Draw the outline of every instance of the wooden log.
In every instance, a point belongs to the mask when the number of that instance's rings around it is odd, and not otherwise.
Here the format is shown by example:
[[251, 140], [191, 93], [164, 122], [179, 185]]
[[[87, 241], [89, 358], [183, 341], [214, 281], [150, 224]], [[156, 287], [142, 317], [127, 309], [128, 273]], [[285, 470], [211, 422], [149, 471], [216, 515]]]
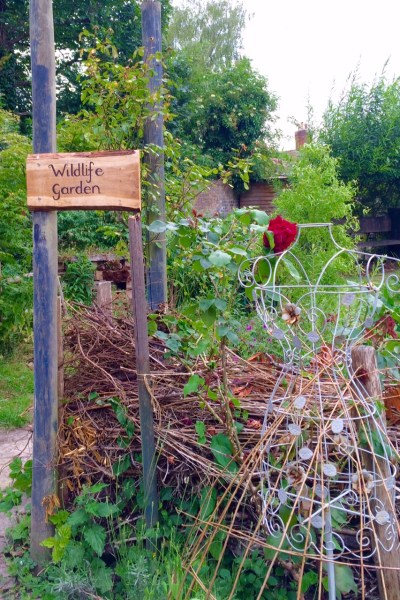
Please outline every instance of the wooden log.
[[[165, 199], [164, 147], [162, 101], [159, 97], [156, 102], [148, 107], [151, 113], [145, 124], [144, 131], [144, 141], [146, 145], [152, 144], [160, 149], [146, 154], [149, 171], [148, 181], [151, 192], [147, 214], [149, 226], [155, 220], [166, 221]], [[142, 13], [142, 40], [145, 51], [144, 60], [148, 65], [152, 74], [149, 78], [148, 88], [154, 98], [161, 93], [163, 82], [162, 60], [156, 57], [162, 50], [161, 13], [161, 5], [159, 1], [149, 0], [144, 0], [141, 7]], [[148, 252], [148, 298], [150, 307], [155, 310], [160, 309], [167, 300], [166, 251], [165, 233], [159, 234], [148, 232], [147, 236]]]
[[[399, 528], [396, 515], [394, 489], [382, 483], [375, 487], [374, 494], [377, 501], [382, 503], [386, 511], [395, 519], [395, 537], [392, 550], [386, 551], [382, 546], [375, 544], [375, 539], [371, 540], [377, 549], [374, 557], [377, 567], [383, 567], [378, 572], [378, 583], [381, 600], [398, 600], [400, 592], [400, 564], [399, 541]], [[353, 373], [352, 388], [354, 397], [368, 399], [372, 401], [382, 399], [382, 391], [374, 348], [369, 346], [357, 346], [352, 349], [352, 367]], [[362, 454], [366, 469], [371, 472], [376, 472], [378, 476], [385, 480], [390, 480], [391, 473], [387, 458], [377, 457], [371, 443], [369, 451]], [[366, 425], [360, 425], [360, 431], [367, 431], [371, 435], [376, 434], [385, 438], [386, 434], [386, 420], [383, 413], [379, 424], [373, 417], [364, 420]], [[388, 524], [381, 525], [374, 521], [376, 539], [384, 541]], [[375, 502], [371, 499], [372, 510]]]
[[[55, 212], [37, 211], [33, 216], [34, 321], [34, 412], [31, 535], [31, 557], [38, 565], [43, 565], [50, 556], [50, 551], [41, 546], [41, 542], [53, 534], [53, 526], [48, 520], [48, 515], [57, 502], [57, 471], [56, 467], [58, 416], [58, 369], [57, 336], [57, 216]], [[36, 153], [56, 152], [56, 114], [55, 59], [52, 0], [30, 0], [30, 42], [31, 50], [32, 84], [33, 150]]]
[[100, 308], [102, 308], [105, 313], [111, 315], [112, 313], [112, 285], [110, 281], [96, 281], [94, 285], [96, 292], [96, 305]]
[[150, 370], [147, 312], [147, 307], [145, 291], [144, 264], [142, 241], [142, 231], [140, 214], [129, 218], [130, 254], [130, 258], [132, 285], [132, 303], [135, 326], [136, 360], [142, 449], [143, 479], [145, 503], [145, 520], [148, 528], [153, 527], [158, 520], [158, 503], [156, 473], [156, 465], [155, 442], [152, 405], [148, 377]]

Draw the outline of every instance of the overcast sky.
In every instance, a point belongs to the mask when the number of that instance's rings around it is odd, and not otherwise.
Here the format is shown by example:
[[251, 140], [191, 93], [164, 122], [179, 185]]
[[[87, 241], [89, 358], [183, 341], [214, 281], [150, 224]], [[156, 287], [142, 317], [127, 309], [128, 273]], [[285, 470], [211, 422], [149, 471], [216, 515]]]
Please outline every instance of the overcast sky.
[[292, 137], [296, 127], [288, 122], [288, 117], [294, 117], [299, 123], [307, 120], [307, 99], [315, 110], [317, 124], [333, 90], [335, 98], [345, 86], [348, 75], [359, 65], [360, 81], [372, 81], [376, 74], [380, 74], [387, 58], [389, 62], [386, 72], [390, 79], [400, 75], [400, 0], [337, 0], [330, 2], [323, 0], [243, 0], [249, 12], [255, 16], [246, 25], [244, 53], [252, 59], [255, 68], [268, 77], [270, 89], [276, 92], [280, 99], [278, 126], [283, 130], [287, 138], [282, 145], [287, 149], [293, 147]]

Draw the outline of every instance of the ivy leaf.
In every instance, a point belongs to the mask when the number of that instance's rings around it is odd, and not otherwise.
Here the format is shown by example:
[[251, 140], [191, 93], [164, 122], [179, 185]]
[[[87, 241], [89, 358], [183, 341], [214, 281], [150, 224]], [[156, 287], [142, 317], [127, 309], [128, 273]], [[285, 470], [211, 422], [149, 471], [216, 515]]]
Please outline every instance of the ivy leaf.
[[83, 535], [84, 539], [90, 546], [95, 553], [99, 556], [103, 555], [106, 539], [106, 530], [100, 525], [95, 523], [88, 527], [84, 529]]
[[204, 379], [199, 376], [200, 375], [194, 374], [192, 375], [191, 375], [188, 381], [185, 385], [183, 390], [184, 396], [185, 397], [195, 392], [199, 389], [200, 386], [204, 384]]
[[210, 263], [214, 265], [214, 266], [221, 267], [225, 266], [231, 262], [232, 258], [229, 254], [220, 250], [218, 250], [211, 253], [208, 258]]

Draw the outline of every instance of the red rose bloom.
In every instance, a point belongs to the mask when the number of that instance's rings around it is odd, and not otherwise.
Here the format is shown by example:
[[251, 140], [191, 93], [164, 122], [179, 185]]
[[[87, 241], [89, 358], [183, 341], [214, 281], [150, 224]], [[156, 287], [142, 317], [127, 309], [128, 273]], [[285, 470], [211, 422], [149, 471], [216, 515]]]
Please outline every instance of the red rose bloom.
[[[298, 229], [297, 224], [289, 222], [278, 215], [278, 216], [273, 219], [269, 222], [268, 231], [272, 232], [274, 237], [274, 253], [280, 253], [289, 248], [296, 238]], [[270, 248], [269, 240], [266, 232], [263, 237], [263, 244], [266, 248]]]

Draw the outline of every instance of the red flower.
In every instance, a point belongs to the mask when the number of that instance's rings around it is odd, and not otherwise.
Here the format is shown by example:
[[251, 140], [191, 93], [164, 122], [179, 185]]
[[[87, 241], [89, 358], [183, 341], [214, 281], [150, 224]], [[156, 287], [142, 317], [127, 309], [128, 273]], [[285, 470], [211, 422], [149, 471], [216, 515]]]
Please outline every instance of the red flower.
[[[278, 216], [273, 219], [269, 222], [268, 231], [272, 232], [274, 237], [274, 253], [280, 253], [287, 249], [295, 241], [297, 234], [297, 224], [289, 222], [278, 215]], [[263, 244], [266, 248], [270, 248], [269, 240], [266, 232], [263, 237]]]

